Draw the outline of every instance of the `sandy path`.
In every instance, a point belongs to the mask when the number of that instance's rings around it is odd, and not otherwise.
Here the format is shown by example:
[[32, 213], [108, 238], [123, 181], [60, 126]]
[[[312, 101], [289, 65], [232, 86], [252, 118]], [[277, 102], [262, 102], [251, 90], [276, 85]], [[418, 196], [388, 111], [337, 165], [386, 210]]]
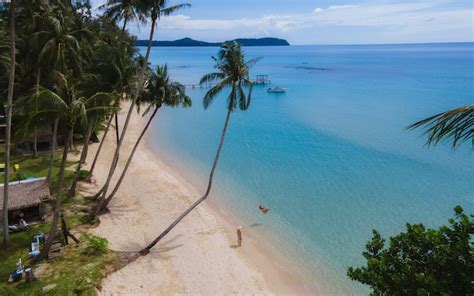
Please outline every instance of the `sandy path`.
[[[218, 295], [241, 294], [251, 295], [262, 294], [272, 294], [263, 275], [241, 249], [232, 247], [234, 237], [218, 220], [210, 208], [206, 205], [199, 207], [192, 213], [146, 256], [141, 258], [107, 277], [103, 282], [101, 295], [162, 295], [183, 294]], [[118, 193], [110, 205], [111, 213], [102, 216], [100, 226], [93, 230], [96, 234], [107, 238], [112, 249], [119, 251], [137, 251], [150, 241], [189, 205], [199, 194], [188, 185], [173, 177], [172, 171], [152, 154], [144, 142], [136, 154], [127, 176]], [[81, 184], [81, 190], [87, 194], [94, 193], [105, 180], [115, 147], [114, 131], [111, 130], [102, 151], [100, 160], [95, 170], [93, 184]], [[121, 154], [122, 158], [117, 171], [121, 171], [125, 159], [146, 120], [134, 113]], [[90, 164], [99, 145], [92, 144], [87, 162]], [[121, 113], [123, 123], [125, 114]]]

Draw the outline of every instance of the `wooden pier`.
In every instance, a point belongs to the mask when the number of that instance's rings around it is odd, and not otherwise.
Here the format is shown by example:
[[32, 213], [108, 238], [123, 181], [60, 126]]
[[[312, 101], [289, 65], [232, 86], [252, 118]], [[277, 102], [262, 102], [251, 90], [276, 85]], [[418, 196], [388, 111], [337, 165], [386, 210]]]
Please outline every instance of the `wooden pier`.
[[262, 85], [271, 84], [271, 80], [268, 79], [268, 75], [256, 75], [256, 79], [252, 81], [255, 85]]
[[[252, 80], [251, 80], [254, 85], [262, 85], [271, 84], [271, 80], [268, 77], [268, 75], [256, 75], [256, 78]], [[198, 88], [203, 89], [207, 89], [211, 88], [217, 84], [218, 83], [210, 83], [202, 84], [196, 83], [198, 84], [185, 84], [184, 86], [187, 88], [196, 89]]]

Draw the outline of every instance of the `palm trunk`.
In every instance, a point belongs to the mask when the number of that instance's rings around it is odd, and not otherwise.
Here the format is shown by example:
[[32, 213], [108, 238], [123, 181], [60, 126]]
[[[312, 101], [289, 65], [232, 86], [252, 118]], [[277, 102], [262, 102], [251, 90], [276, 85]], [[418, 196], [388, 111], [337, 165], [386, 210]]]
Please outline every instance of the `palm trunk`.
[[57, 139], [56, 140], [57, 134], [58, 125], [59, 121], [59, 118], [57, 118], [54, 123], [53, 131], [53, 135], [51, 143], [51, 147], [50, 165], [49, 163], [47, 178], [50, 190], [52, 187], [51, 181], [52, 175], [52, 171], [54, 166], [55, 156], [56, 145]]
[[133, 148], [128, 159], [120, 177], [115, 186], [113, 190], [109, 196], [104, 202], [101, 207], [102, 208], [106, 208], [107, 206], [118, 190], [126, 174], [130, 164], [137, 149], [143, 137], [151, 124], [151, 123], [160, 107], [156, 107], [153, 113], [150, 117], [146, 125], [142, 131]]
[[[35, 123], [34, 127], [33, 136], [33, 158], [37, 158], [38, 156], [38, 133], [37, 126]], [[37, 70], [36, 79], [36, 92], [39, 93], [40, 77], [40, 72], [41, 71]], [[39, 106], [35, 106], [36, 112], [38, 107]]]
[[39, 258], [47, 258], [50, 248], [54, 239], [56, 235], [57, 229], [57, 225], [61, 211], [62, 194], [62, 190], [64, 182], [64, 177], [67, 160], [69, 149], [69, 144], [73, 136], [74, 125], [70, 125], [68, 131], [67, 135], [67, 139], [64, 145], [61, 163], [59, 173], [57, 188], [56, 197], [55, 209], [49, 235], [42, 253]]
[[81, 156], [76, 169], [75, 173], [73, 177], [72, 184], [69, 193], [69, 197], [74, 197], [76, 193], [77, 184], [80, 176], [80, 172], [83, 164], [87, 156], [88, 146], [90, 141], [90, 137], [92, 133], [92, 131], [95, 125], [95, 120], [90, 120], [88, 125], [87, 128], [84, 140], [83, 147], [81, 154]]
[[[118, 146], [119, 138], [119, 131], [118, 116], [118, 112], [115, 112], [115, 116], [116, 136], [116, 140]], [[124, 22], [121, 30], [123, 34], [125, 31], [128, 19], [126, 16], [124, 19]]]
[[15, 0], [11, 0], [10, 13], [10, 43], [11, 41], [10, 50], [10, 68], [8, 89], [7, 98], [7, 106], [5, 140], [5, 160], [4, 185], [3, 214], [3, 244], [7, 245], [9, 242], [8, 223], [9, 225], [8, 216], [9, 183], [10, 152], [11, 136], [12, 99], [13, 100], [14, 85], [15, 79], [16, 56], [15, 27]]
[[33, 158], [37, 158], [38, 156], [37, 140], [38, 138], [37, 130], [37, 126], [35, 124], [33, 134]]
[[70, 150], [73, 151], [75, 150], [74, 143], [74, 137], [72, 136], [70, 140], [70, 145], [69, 143], [70, 147]]
[[105, 130], [101, 141], [99, 145], [98, 149], [96, 153], [92, 164], [89, 173], [89, 177], [92, 176], [94, 169], [100, 154], [102, 148], [106, 138], [108, 132], [110, 128], [113, 117], [114, 116], [111, 116], [108, 122], [107, 126]]
[[[107, 195], [107, 191], [116, 168], [118, 161], [118, 155], [126, 133], [132, 113], [143, 86], [149, 58], [156, 24], [157, 17], [152, 17], [152, 25], [151, 29], [144, 63], [138, 81], [138, 86], [132, 98], [132, 101], [128, 111], [127, 115], [121, 134], [119, 141], [117, 145], [111, 167], [106, 181], [102, 190], [103, 190], [101, 198], [99, 198], [100, 204], [104, 202]], [[99, 205], [99, 212], [101, 208]]]
[[139, 252], [142, 256], [148, 254], [151, 248], [152, 248], [163, 238], [183, 219], [195, 208], [205, 200], [207, 199], [211, 190], [214, 173], [215, 172], [220, 155], [223, 145], [228, 126], [230, 118], [231, 113], [231, 109], [228, 110], [225, 122], [220, 141], [213, 164], [211, 169], [207, 188], [205, 194], [199, 199], [195, 202], [172, 223], [155, 239], [152, 242]]
[[118, 112], [115, 112], [115, 117], [114, 115], [115, 120], [115, 124], [116, 138], [116, 142], [118, 146], [120, 136], [119, 135], [119, 129], [118, 116]]
[[90, 141], [90, 137], [91, 137], [95, 127], [97, 123], [97, 121], [95, 118], [90, 124], [87, 129], [83, 146], [83, 150], [81, 154], [80, 161], [83, 165], [85, 163], [87, 158]]

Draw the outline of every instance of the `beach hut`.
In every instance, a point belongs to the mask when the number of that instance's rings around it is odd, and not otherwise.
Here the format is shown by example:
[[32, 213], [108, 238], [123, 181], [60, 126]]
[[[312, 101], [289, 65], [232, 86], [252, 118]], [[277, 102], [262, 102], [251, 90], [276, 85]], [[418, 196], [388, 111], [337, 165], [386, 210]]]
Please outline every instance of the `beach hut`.
[[[21, 217], [27, 221], [42, 220], [46, 213], [44, 202], [50, 199], [50, 191], [46, 178], [37, 178], [20, 181], [9, 182], [9, 204], [8, 208], [9, 216], [9, 221], [16, 224]], [[4, 191], [3, 190], [4, 185], [0, 183], [0, 206], [3, 206]], [[3, 213], [3, 209], [0, 209], [0, 217]]]

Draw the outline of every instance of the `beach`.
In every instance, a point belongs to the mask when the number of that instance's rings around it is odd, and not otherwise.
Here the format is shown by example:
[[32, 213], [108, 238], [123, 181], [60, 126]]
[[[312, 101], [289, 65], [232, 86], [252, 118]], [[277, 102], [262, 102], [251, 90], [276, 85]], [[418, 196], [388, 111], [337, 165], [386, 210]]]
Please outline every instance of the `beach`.
[[[139, 258], [122, 269], [109, 275], [104, 279], [100, 288], [101, 295], [155, 295], [190, 294], [213, 295], [243, 294], [247, 295], [270, 294], [306, 294], [300, 283], [285, 271], [257, 245], [255, 241], [246, 237], [246, 229], [243, 229], [244, 241], [242, 248], [236, 247], [235, 222], [223, 219], [216, 209], [204, 203], [183, 220], [166, 238], [151, 250], [150, 254]], [[123, 184], [109, 206], [110, 213], [100, 216], [100, 224], [92, 233], [107, 238], [111, 249], [120, 252], [136, 252], [152, 240], [189, 205], [200, 196], [198, 191], [162, 162], [150, 148], [147, 139], [138, 148]], [[101, 153], [101, 160], [96, 166], [91, 184], [83, 183], [81, 189], [83, 194], [90, 195], [98, 190], [105, 181], [115, 149], [115, 132], [110, 130]], [[132, 116], [123, 147], [116, 175], [120, 173], [130, 150], [146, 122], [144, 118], [134, 112]], [[86, 164], [90, 165], [99, 145], [92, 144]], [[121, 111], [119, 122], [124, 123], [126, 110]]]

